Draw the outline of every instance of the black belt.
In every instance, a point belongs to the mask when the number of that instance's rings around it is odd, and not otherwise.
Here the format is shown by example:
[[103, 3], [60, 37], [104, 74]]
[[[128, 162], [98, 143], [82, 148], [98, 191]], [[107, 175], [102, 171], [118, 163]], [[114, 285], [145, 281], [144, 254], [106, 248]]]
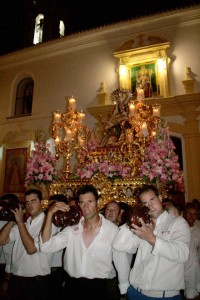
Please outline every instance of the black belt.
[[25, 276], [20, 276], [12, 274], [11, 273], [11, 277], [12, 277], [18, 280], [28, 280], [26, 281], [31, 280], [43, 280], [47, 278], [48, 278], [49, 274], [48, 275], [40, 276], [41, 275], [27, 277]]

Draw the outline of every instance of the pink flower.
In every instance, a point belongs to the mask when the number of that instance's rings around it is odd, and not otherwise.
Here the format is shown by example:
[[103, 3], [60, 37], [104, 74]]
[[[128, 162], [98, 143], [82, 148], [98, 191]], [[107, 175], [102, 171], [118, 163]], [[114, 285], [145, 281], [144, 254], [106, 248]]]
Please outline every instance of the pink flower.
[[141, 176], [155, 183], [155, 182], [160, 181], [166, 184], [174, 184], [178, 182], [182, 182], [183, 180], [178, 161], [178, 157], [174, 151], [175, 147], [171, 139], [170, 140], [169, 130], [164, 121], [162, 120], [160, 125], [158, 128], [156, 135], [152, 140], [149, 146], [146, 150], [145, 156], [141, 166]]
[[125, 177], [129, 177], [130, 175], [131, 168], [122, 164], [123, 163], [117, 165], [113, 163], [105, 161], [101, 161], [99, 162], [89, 162], [84, 165], [84, 167], [80, 168], [82, 167], [77, 168], [77, 175], [81, 178], [91, 178], [94, 174], [98, 172], [103, 173], [106, 177], [111, 178], [122, 176]]
[[57, 160], [52, 155], [49, 149], [50, 145], [49, 144], [39, 143], [40, 144], [36, 143], [35, 142], [34, 149], [30, 158], [28, 159], [26, 167], [26, 171], [25, 184], [27, 186], [31, 184], [42, 183], [42, 182], [46, 183], [50, 183], [55, 181], [58, 177], [57, 164]]

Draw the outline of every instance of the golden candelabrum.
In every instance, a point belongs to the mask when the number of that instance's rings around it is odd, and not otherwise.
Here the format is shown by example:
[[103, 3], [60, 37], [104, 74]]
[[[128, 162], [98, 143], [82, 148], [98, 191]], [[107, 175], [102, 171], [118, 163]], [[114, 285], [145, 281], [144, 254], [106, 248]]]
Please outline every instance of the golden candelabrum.
[[160, 123], [160, 105], [154, 105], [148, 104], [148, 100], [144, 102], [144, 93], [143, 89], [137, 89], [137, 99], [134, 99], [132, 92], [128, 90], [116, 90], [111, 94], [111, 98], [114, 104], [112, 113], [107, 119], [99, 115], [99, 125], [101, 128], [98, 135], [95, 136], [96, 144], [96, 148], [91, 151], [88, 147], [88, 142], [92, 135], [89, 129], [85, 126], [83, 122], [85, 114], [76, 110], [76, 100], [72, 97], [67, 100], [67, 113], [60, 113], [59, 111], [53, 112], [53, 117], [52, 136], [55, 142], [56, 157], [62, 156], [65, 162], [63, 168], [64, 178], [67, 180], [72, 173], [71, 164], [71, 158], [75, 152], [77, 155], [77, 168], [84, 168], [85, 165], [105, 162], [110, 165], [122, 165], [131, 168], [130, 176], [135, 177], [140, 176], [140, 167], [144, 157], [145, 151], [156, 133], [158, 123]]
[[62, 156], [64, 158], [64, 162], [63, 169], [64, 179], [68, 179], [70, 174], [72, 173], [71, 162], [71, 158], [76, 151], [79, 160], [82, 160], [80, 155], [83, 151], [87, 152], [87, 149], [85, 147], [88, 137], [90, 134], [90, 130], [85, 126], [83, 121], [85, 117], [85, 112], [78, 112], [76, 108], [76, 100], [73, 96], [66, 99], [67, 105], [67, 110], [64, 114], [57, 110], [53, 114], [52, 136], [55, 144], [56, 157], [58, 158]]
[[93, 155], [95, 159], [102, 156], [108, 161], [123, 162], [126, 166], [130, 166], [132, 170], [130, 175], [134, 177], [139, 175], [140, 171], [140, 166], [144, 158], [145, 150], [148, 146], [155, 135], [157, 130], [157, 126], [160, 122], [160, 105], [158, 104], [152, 105], [148, 104], [148, 100], [144, 102], [144, 90], [139, 88], [137, 89], [137, 99], [135, 99], [131, 91], [127, 90], [115, 90], [111, 95], [112, 100], [115, 105], [111, 116], [107, 120], [100, 115], [99, 120], [102, 126], [102, 136], [98, 150]]

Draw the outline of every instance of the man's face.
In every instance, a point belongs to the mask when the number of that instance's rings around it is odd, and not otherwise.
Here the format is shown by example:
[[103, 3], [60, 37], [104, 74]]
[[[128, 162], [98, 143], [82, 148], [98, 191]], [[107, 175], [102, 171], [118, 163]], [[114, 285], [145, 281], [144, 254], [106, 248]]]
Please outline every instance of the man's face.
[[39, 215], [42, 211], [42, 204], [40, 200], [38, 198], [36, 194], [30, 194], [25, 197], [25, 206], [26, 210], [28, 213], [33, 219]]
[[107, 205], [105, 212], [105, 218], [116, 224], [118, 224], [120, 212], [120, 209], [117, 203], [111, 203]]
[[89, 192], [88, 193], [79, 195], [79, 204], [83, 215], [86, 220], [89, 220], [94, 218], [98, 213], [98, 211], [97, 202], [93, 193]]
[[195, 221], [197, 218], [197, 213], [196, 209], [192, 208], [188, 208], [186, 211], [185, 215], [185, 219], [186, 219], [190, 227], [191, 227], [193, 226]]
[[155, 220], [161, 215], [164, 209], [163, 208], [162, 203], [159, 197], [155, 195], [154, 191], [150, 190], [146, 192], [145, 192], [139, 196], [141, 197], [139, 197], [142, 204], [149, 208], [149, 215], [153, 221], [153, 219]]

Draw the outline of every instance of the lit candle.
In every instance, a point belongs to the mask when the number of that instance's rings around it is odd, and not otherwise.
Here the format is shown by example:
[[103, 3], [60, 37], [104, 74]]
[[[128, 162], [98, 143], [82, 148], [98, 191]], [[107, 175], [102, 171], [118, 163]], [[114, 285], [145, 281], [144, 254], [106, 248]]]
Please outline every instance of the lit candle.
[[58, 135], [55, 140], [55, 145], [58, 145], [60, 143], [60, 139]]
[[82, 112], [82, 110], [79, 114], [78, 112], [78, 119], [79, 123], [83, 123], [82, 122], [85, 117], [85, 113]]
[[72, 139], [72, 132], [69, 128], [65, 127], [65, 136], [64, 140], [67, 141], [71, 141]]
[[79, 146], [83, 147], [84, 145], [84, 139], [80, 137], [78, 137], [78, 142]]
[[137, 100], [144, 100], [144, 90], [140, 88], [137, 88]]
[[58, 109], [57, 111], [53, 113], [54, 118], [53, 121], [54, 125], [56, 123], [60, 123], [61, 121], [61, 114]]
[[148, 136], [147, 124], [145, 121], [142, 126], [141, 131], [143, 136], [146, 137]]
[[156, 134], [156, 133], [153, 129], [152, 134], [153, 138]]
[[76, 108], [76, 101], [73, 97], [73, 95], [69, 100], [69, 108], [73, 110]]
[[134, 116], [134, 112], [135, 108], [134, 103], [130, 103], [129, 108], [129, 117], [133, 117]]
[[160, 105], [154, 105], [153, 108], [153, 116], [160, 117]]

